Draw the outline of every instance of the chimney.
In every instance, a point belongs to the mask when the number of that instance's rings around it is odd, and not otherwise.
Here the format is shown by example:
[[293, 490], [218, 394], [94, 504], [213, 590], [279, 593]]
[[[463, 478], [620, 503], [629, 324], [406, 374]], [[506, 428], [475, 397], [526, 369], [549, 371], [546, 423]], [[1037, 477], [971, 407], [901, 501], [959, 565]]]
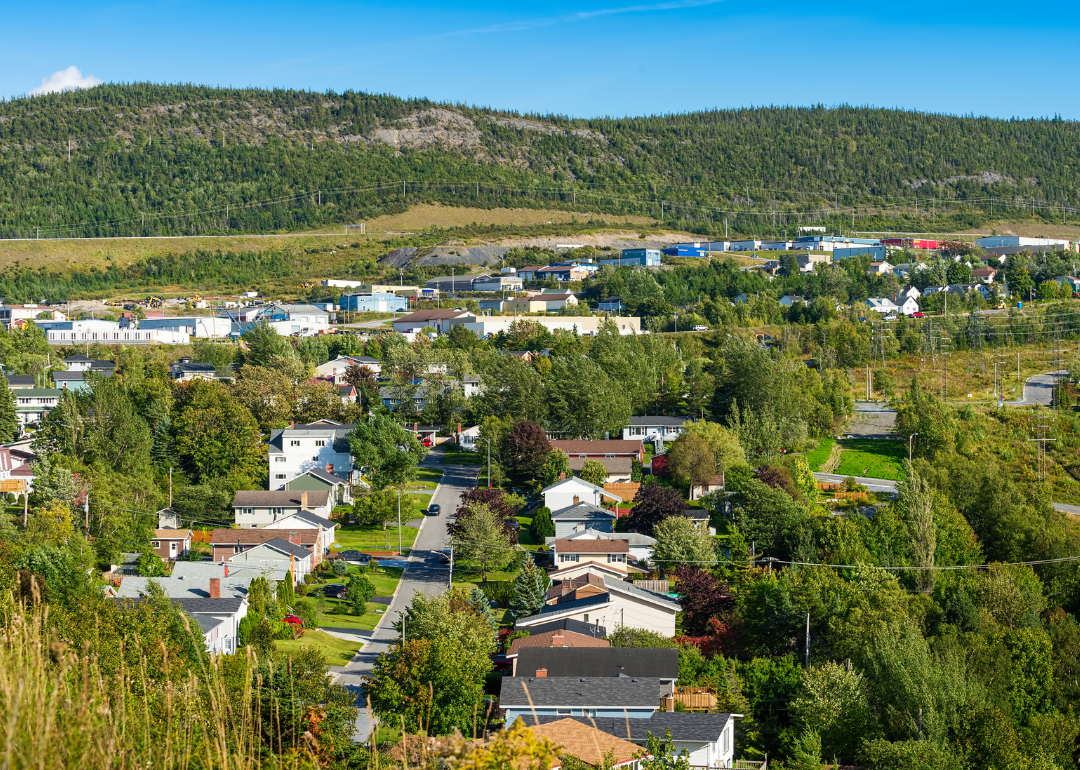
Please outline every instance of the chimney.
[[418, 432], [418, 423], [415, 423], [414, 421], [414, 432]]
[[223, 577], [228, 577], [228, 563], [224, 561], [223, 565], [224, 569], [224, 573]]
[[535, 677], [538, 678], [547, 678], [547, 668], [541, 668], [536, 670]]
[[664, 710], [667, 712], [674, 712], [674, 696], [670, 694], [664, 696], [663, 699]]
[[562, 646], [564, 641], [564, 635], [560, 632], [556, 632], [552, 638], [552, 647]]
[[220, 578], [209, 578], [209, 597], [213, 599], [220, 599]]
[[575, 505], [580, 503], [580, 498], [578, 495], [574, 495], [573, 500], [573, 504], [575, 504]]
[[300, 535], [296, 530], [290, 531], [289, 536], [289, 542], [294, 543], [292, 544], [300, 545]]
[[304, 489], [301, 493], [300, 500], [301, 508], [307, 508], [308, 504], [308, 492]]
[[325, 471], [328, 473], [333, 473], [334, 469], [334, 467], [332, 463], [326, 463], [325, 466]]

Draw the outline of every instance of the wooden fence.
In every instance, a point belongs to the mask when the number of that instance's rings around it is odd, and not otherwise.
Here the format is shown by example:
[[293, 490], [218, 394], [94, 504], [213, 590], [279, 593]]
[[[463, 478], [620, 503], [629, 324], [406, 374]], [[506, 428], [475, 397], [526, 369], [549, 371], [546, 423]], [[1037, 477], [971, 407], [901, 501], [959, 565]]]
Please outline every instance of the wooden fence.
[[665, 594], [669, 593], [669, 580], [637, 580], [632, 583], [635, 587], [661, 594]]
[[834, 496], [838, 499], [861, 500], [868, 500], [868, 492], [836, 492]]
[[818, 482], [817, 486], [819, 490], [827, 492], [834, 492], [842, 490], [844, 486], [840, 483], [834, 482]]

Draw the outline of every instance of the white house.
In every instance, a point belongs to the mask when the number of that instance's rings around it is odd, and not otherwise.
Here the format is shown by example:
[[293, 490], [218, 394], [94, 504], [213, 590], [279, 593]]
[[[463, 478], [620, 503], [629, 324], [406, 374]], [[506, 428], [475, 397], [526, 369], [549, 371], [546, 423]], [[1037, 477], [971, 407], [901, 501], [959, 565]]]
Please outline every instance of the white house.
[[377, 359], [366, 356], [344, 356], [327, 362], [315, 368], [315, 377], [320, 378], [332, 378], [334, 383], [339, 385], [345, 382], [344, 374], [351, 366], [366, 367], [377, 376], [381, 373], [381, 362]]
[[[591, 529], [586, 529], [579, 532], [570, 533], [565, 536], [566, 540], [592, 539], [625, 540], [629, 546], [629, 556], [637, 562], [646, 563], [651, 561], [656, 541], [653, 537], [638, 533], [614, 533]], [[549, 549], [553, 548], [557, 538], [552, 536], [545, 539], [545, 544]]]
[[63, 321], [67, 319], [65, 314], [46, 305], [30, 304], [19, 305], [15, 304], [2, 304], [0, 308], [0, 323], [7, 328], [12, 323], [18, 321], [38, 321], [39, 316], [43, 316], [42, 321]]
[[270, 490], [284, 490], [287, 482], [314, 468], [319, 468], [355, 484], [353, 461], [347, 436], [353, 429], [353, 425], [324, 420], [316, 423], [295, 425], [290, 428], [271, 431], [268, 443], [269, 485]]
[[870, 310], [878, 312], [884, 315], [898, 312], [896, 304], [887, 298], [869, 298], [865, 301]]
[[610, 630], [616, 629], [623, 626], [651, 630], [667, 637], [674, 637], [676, 629], [676, 615], [682, 609], [678, 603], [666, 596], [636, 587], [618, 578], [603, 576], [605, 590], [601, 593], [581, 599], [545, 606], [535, 615], [517, 619], [514, 628], [524, 630], [557, 620], [570, 619], [602, 626]]
[[180, 317], [148, 318], [139, 320], [138, 329], [143, 331], [156, 329], [186, 333], [192, 338], [211, 339], [220, 339], [228, 336], [232, 330], [232, 321], [227, 318], [211, 316], [186, 316]]
[[231, 557], [227, 562], [231, 565], [273, 570], [287, 569], [292, 573], [294, 584], [300, 584], [305, 576], [311, 572], [314, 557], [313, 553], [301, 545], [291, 542], [283, 537], [271, 540], [241, 552]]
[[170, 364], [170, 377], [176, 381], [186, 382], [198, 379], [207, 380], [215, 380], [221, 378], [213, 364], [200, 362], [194, 362], [188, 357], [183, 357], [178, 361]]
[[915, 298], [908, 296], [906, 297], [898, 297], [895, 303], [898, 312], [904, 315], [912, 315], [920, 310], [918, 303]]
[[628, 426], [623, 428], [622, 435], [623, 440], [641, 440], [651, 442], [658, 438], [667, 443], [675, 440], [682, 432], [691, 419], [686, 417], [646, 416], [640, 417], [631, 417]]
[[630, 574], [640, 574], [646, 571], [631, 564], [629, 540], [600, 538], [565, 538], [555, 540], [552, 546], [552, 557], [558, 570], [574, 566], [581, 566], [591, 563], [603, 565], [624, 577]]
[[134, 344], [138, 345], [171, 344], [185, 345], [190, 343], [190, 337], [186, 332], [167, 329], [157, 329], [141, 330], [121, 327], [118, 322], [89, 319], [91, 320], [38, 322], [38, 326], [46, 330], [48, 342], [55, 345], [72, 345], [98, 342], [104, 344]]
[[459, 324], [476, 322], [477, 318], [473, 313], [458, 309], [429, 309], [415, 312], [394, 320], [393, 325], [394, 331], [403, 333], [418, 332], [429, 326], [435, 329], [440, 334], [449, 332], [452, 327]]
[[14, 390], [16, 406], [16, 414], [20, 426], [23, 427], [40, 422], [57, 404], [60, 397], [63, 393], [63, 389], [51, 388], [26, 388]]
[[298, 492], [284, 491], [239, 491], [235, 493], [232, 505], [234, 509], [234, 519], [237, 526], [243, 528], [262, 528], [306, 510], [327, 519], [332, 509], [332, 498], [330, 492], [302, 490]]
[[583, 503], [598, 507], [602, 505], [602, 499], [606, 497], [621, 503], [621, 498], [606, 491], [602, 488], [576, 477], [572, 476], [545, 488], [541, 492], [544, 498], [544, 505], [553, 512], [559, 511]]

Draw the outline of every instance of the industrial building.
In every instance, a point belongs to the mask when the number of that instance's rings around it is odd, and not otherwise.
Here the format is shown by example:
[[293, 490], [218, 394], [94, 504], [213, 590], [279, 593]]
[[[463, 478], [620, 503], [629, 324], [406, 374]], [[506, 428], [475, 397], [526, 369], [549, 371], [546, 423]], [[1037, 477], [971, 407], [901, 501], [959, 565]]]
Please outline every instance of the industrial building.
[[378, 292], [366, 294], [342, 294], [339, 300], [340, 310], [355, 312], [405, 312], [408, 308], [408, 298], [391, 293]]
[[609, 258], [599, 260], [599, 264], [620, 267], [649, 266], [659, 266], [661, 262], [661, 251], [657, 249], [636, 248], [622, 250], [620, 258]]
[[673, 244], [660, 250], [662, 255], [676, 257], [706, 257], [709, 252], [709, 244], [705, 242], [693, 243]]

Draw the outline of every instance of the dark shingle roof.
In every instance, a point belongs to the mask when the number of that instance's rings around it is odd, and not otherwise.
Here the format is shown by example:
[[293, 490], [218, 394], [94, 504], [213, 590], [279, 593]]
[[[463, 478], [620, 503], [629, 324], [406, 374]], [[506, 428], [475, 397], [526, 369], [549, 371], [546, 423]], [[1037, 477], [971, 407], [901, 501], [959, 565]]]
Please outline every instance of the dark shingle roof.
[[31, 386], [35, 385], [35, 377], [32, 375], [7, 375], [6, 378], [9, 384], [13, 386]]
[[240, 609], [245, 599], [236, 597], [211, 598], [182, 598], [170, 599], [175, 603], [180, 605], [188, 614], [209, 613], [233, 614]]
[[[627, 724], [629, 720], [630, 740], [637, 742], [645, 742], [650, 734], [662, 738], [665, 734], [665, 730], [670, 730], [671, 738], [676, 741], [699, 742], [716, 742], [732, 715], [727, 713], [692, 713], [655, 711], [649, 719], [635, 719], [595, 717], [569, 717], [590, 725], [595, 724], [596, 728], [606, 733], [625, 739], [627, 734]], [[538, 716], [540, 724], [567, 718], [565, 716]], [[533, 716], [527, 718], [526, 724], [533, 725]]]
[[[659, 708], [661, 699], [671, 685], [662, 685], [658, 678], [603, 677], [582, 678], [574, 677], [512, 677], [503, 679], [499, 706], [504, 709], [510, 706], [528, 707], [530, 698], [535, 707], [561, 706], [574, 708], [595, 707]], [[528, 698], [525, 693], [525, 687], [528, 691]]]
[[571, 618], [563, 618], [531, 626], [529, 630], [533, 635], [559, 630], [567, 631], [599, 638], [605, 638], [607, 634], [605, 627]]
[[[285, 508], [302, 506], [301, 492], [283, 491], [246, 490], [236, 492], [234, 496], [233, 507], [281, 507]], [[307, 491], [307, 497], [308, 505], [321, 506], [327, 504], [329, 492], [325, 491]]]
[[255, 546], [255, 548], [266, 546], [295, 557], [300, 558], [311, 556], [312, 552], [304, 547], [295, 544], [283, 538], [276, 538]]
[[678, 650], [674, 648], [557, 647], [528, 646], [520, 649], [517, 666], [518, 673], [529, 673], [545, 668], [549, 677], [613, 677], [621, 675], [638, 678], [651, 677], [672, 680], [678, 678]]
[[599, 519], [604, 518], [613, 519], [617, 518], [615, 513], [604, 508], [583, 502], [554, 511], [551, 515], [552, 521], [563, 520]]
[[604, 605], [610, 602], [610, 597], [606, 592], [583, 598], [554, 605], [545, 605], [535, 615], [519, 619], [515, 622], [520, 624], [528, 621], [542, 619], [546, 616], [566, 612], [572, 612], [594, 606]]

